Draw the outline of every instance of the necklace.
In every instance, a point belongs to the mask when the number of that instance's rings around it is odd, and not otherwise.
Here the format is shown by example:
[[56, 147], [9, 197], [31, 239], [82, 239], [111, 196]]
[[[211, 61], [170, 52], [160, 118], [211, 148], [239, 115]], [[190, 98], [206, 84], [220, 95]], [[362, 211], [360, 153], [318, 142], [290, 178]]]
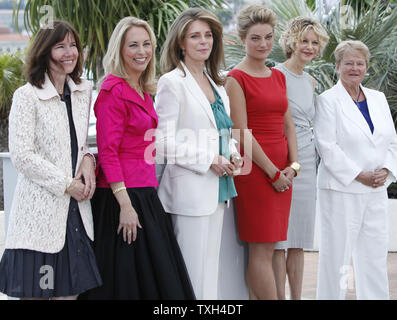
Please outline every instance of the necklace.
[[359, 99], [361, 94], [361, 88], [359, 88], [359, 92], [357, 98], [355, 99], [352, 98], [353, 100], [356, 104], [359, 103]]
[[133, 83], [129, 81], [127, 81], [131, 88], [133, 88], [142, 98], [143, 94], [143, 90], [140, 85], [141, 84], [136, 85]]

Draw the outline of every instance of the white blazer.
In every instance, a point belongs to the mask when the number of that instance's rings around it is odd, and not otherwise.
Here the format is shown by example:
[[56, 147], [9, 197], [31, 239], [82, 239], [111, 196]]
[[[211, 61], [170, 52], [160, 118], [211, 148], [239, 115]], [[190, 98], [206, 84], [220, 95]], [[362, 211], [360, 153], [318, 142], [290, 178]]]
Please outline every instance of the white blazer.
[[[385, 95], [381, 92], [363, 87], [361, 88], [366, 97], [370, 116], [374, 127], [374, 132], [372, 133], [364, 117], [340, 81], [336, 85], [319, 96], [314, 126], [316, 143], [321, 159], [318, 174], [318, 188], [323, 189], [331, 189], [337, 191], [352, 193], [366, 193], [384, 190], [391, 182], [396, 180], [397, 174], [397, 136], [389, 107]], [[371, 171], [382, 168], [387, 168], [390, 172], [387, 182], [384, 187], [374, 188], [366, 186], [355, 179], [361, 171]]]
[[[164, 75], [159, 79], [157, 92], [155, 100], [159, 121], [156, 133], [156, 163], [167, 163], [158, 190], [158, 194], [166, 212], [191, 216], [200, 216], [212, 214], [218, 206], [219, 178], [210, 168], [215, 155], [219, 154], [219, 135], [211, 106], [205, 95], [185, 65], [181, 63], [186, 75], [178, 68]], [[215, 84], [207, 74], [209, 80], [222, 99], [226, 112], [230, 114], [229, 99], [224, 88]], [[237, 151], [235, 145], [231, 143], [231, 153]]]
[[[61, 100], [55, 88], [46, 73], [45, 80], [42, 90], [28, 83], [15, 91], [9, 118], [9, 147], [12, 162], [18, 172], [18, 177], [12, 203], [5, 247], [9, 249], [27, 249], [49, 253], [57, 253], [64, 247], [70, 195], [65, 193], [67, 187], [72, 181], [71, 147], [69, 125], [66, 106]], [[78, 145], [77, 171], [84, 155], [89, 152], [87, 142], [91, 95], [91, 84], [85, 80], [76, 85], [69, 76], [68, 83], [71, 93], [72, 110]], [[83, 223], [88, 236], [93, 241], [93, 222], [90, 201], [86, 200], [78, 203]]]

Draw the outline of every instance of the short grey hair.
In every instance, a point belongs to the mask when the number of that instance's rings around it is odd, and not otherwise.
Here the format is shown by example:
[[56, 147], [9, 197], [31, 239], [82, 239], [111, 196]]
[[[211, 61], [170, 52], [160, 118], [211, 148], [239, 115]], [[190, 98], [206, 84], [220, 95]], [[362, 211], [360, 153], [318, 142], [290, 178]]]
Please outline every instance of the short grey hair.
[[368, 48], [362, 41], [356, 40], [346, 40], [339, 43], [334, 52], [335, 59], [337, 64], [339, 64], [342, 60], [344, 56], [344, 54], [348, 51], [354, 50], [358, 51], [363, 54], [365, 58], [367, 66], [368, 68], [369, 64], [370, 56], [370, 52]]

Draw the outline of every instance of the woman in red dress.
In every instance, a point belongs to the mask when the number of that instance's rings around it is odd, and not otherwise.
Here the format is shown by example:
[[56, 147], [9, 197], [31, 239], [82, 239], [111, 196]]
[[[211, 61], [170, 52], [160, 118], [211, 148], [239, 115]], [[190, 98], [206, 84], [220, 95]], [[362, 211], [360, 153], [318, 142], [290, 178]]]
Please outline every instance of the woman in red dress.
[[235, 125], [234, 129], [240, 129], [240, 143], [242, 147], [247, 146], [247, 142], [252, 142], [252, 154], [248, 154], [245, 147], [245, 157], [253, 160], [250, 174], [238, 176], [235, 180], [238, 196], [235, 201], [238, 220], [238, 227], [240, 239], [249, 243], [249, 260], [246, 278], [251, 299], [277, 299], [275, 281], [272, 266], [272, 259], [275, 242], [286, 240], [292, 191], [292, 181], [301, 168], [297, 162], [297, 144], [294, 124], [288, 106], [285, 77], [280, 71], [265, 66], [265, 61], [272, 49], [274, 40], [275, 14], [268, 8], [258, 5], [252, 5], [241, 11], [238, 18], [238, 33], [246, 48], [246, 58], [229, 72], [226, 88], [230, 98], [232, 119]]

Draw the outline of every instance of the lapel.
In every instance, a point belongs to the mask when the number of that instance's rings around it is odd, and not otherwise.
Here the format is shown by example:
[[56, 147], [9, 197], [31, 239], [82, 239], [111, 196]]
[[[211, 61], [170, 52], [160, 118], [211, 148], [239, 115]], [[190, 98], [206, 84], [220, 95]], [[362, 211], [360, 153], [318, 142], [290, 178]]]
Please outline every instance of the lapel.
[[227, 114], [230, 116], [230, 110], [229, 99], [227, 95], [225, 90], [220, 90], [224, 88], [215, 84], [215, 83], [210, 76], [206, 73], [207, 77], [212, 85], [215, 89], [221, 98], [223, 102], [223, 104]]
[[[184, 63], [181, 60], [181, 64], [186, 74], [186, 86], [190, 92], [193, 97], [197, 100], [202, 108], [209, 118], [214, 127], [217, 128], [216, 122], [215, 119], [210, 103], [202, 90]], [[213, 83], [214, 86], [218, 92], [219, 94], [219, 91], [217, 87], [212, 81], [208, 75], [207, 76], [207, 77], [211, 83]]]
[[153, 106], [153, 102], [149, 94], [145, 92], [144, 95], [144, 101], [142, 98], [137, 92], [135, 89], [131, 88], [131, 87], [124, 79], [123, 82], [122, 93], [121, 98], [124, 100], [131, 102], [136, 105], [140, 108], [152, 118], [155, 120], [156, 125], [157, 127], [158, 119], [157, 115]]
[[[375, 144], [373, 135], [364, 117], [361, 112], [356, 105], [347, 91], [342, 84], [341, 80], [339, 80], [336, 86], [337, 92], [337, 96], [341, 103], [343, 113], [356, 125], [360, 128], [366, 137], [374, 144]], [[370, 101], [367, 100], [369, 112], [372, 120], [373, 121], [373, 110], [370, 106]], [[367, 90], [363, 91], [365, 95], [368, 100]], [[364, 88], [360, 85], [361, 89]], [[373, 132], [375, 133], [376, 128]], [[376, 124], [373, 122], [374, 126]]]
[[[68, 75], [66, 79], [70, 90], [71, 96], [72, 110], [72, 114], [79, 146], [85, 139], [84, 135], [86, 134], [85, 127], [88, 123], [89, 109], [86, 105], [82, 105], [82, 101], [84, 101], [84, 98], [79, 96], [79, 94], [86, 90], [90, 90], [91, 88], [89, 82], [83, 80], [80, 84], [76, 84]], [[45, 73], [45, 80], [42, 89], [32, 86], [35, 92], [40, 100], [50, 100], [56, 98], [59, 103], [60, 111], [65, 120], [68, 124], [65, 128], [69, 129], [69, 124], [68, 120], [67, 111], [64, 103], [61, 102], [59, 95], [56, 89], [52, 83], [47, 73]], [[81, 116], [86, 113], [87, 120], [87, 124], [81, 121]], [[81, 108], [87, 108], [86, 110], [82, 110]], [[67, 136], [69, 136], [69, 131], [67, 131]]]
[[40, 100], [49, 100], [55, 97], [59, 97], [59, 95], [56, 89], [52, 83], [47, 73], [45, 73], [45, 79], [41, 89], [35, 86], [32, 86], [36, 94]]
[[376, 95], [375, 95], [368, 89], [362, 86], [361, 87], [362, 91], [363, 91], [365, 96], [366, 96], [368, 108], [371, 119], [374, 126], [373, 141], [374, 139], [375, 143], [380, 134], [381, 136], [381, 130], [385, 125], [385, 115], [380, 112], [379, 102], [377, 99]]
[[91, 106], [86, 104], [90, 104], [91, 100], [89, 97], [91, 97], [91, 92], [87, 93], [87, 97], [85, 100], [85, 95], [83, 92], [91, 89], [88, 81], [83, 80], [80, 84], [76, 84], [68, 75], [67, 80], [71, 95], [72, 113], [78, 143], [78, 147], [82, 146], [85, 142], [88, 126], [89, 118], [89, 111]]

